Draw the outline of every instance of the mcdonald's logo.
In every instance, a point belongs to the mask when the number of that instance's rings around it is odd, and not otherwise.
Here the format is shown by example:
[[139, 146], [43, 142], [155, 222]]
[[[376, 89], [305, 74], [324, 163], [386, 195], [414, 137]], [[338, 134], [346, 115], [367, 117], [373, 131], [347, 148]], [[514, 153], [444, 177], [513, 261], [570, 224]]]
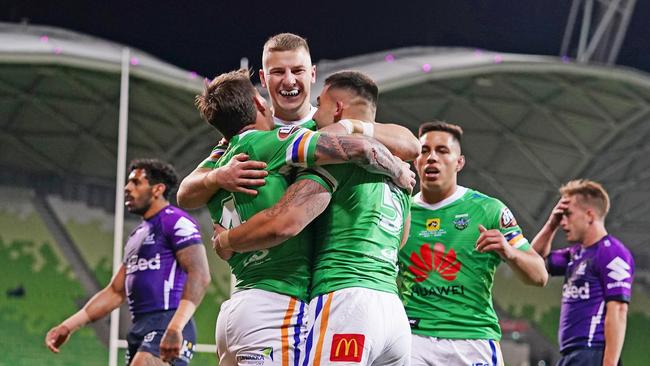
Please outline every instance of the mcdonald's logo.
[[334, 334], [333, 337], [330, 353], [330, 361], [336, 362], [336, 361], [359, 362], [362, 360], [363, 350], [365, 340], [365, 336], [362, 334]]

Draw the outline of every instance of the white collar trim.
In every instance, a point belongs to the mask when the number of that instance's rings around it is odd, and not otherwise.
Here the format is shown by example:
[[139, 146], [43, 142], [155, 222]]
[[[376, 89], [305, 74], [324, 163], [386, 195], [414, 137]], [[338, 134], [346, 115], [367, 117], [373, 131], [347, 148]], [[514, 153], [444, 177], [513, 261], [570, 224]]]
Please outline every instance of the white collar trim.
[[274, 116], [273, 117], [274, 124], [277, 126], [297, 125], [301, 125], [310, 120], [313, 119], [313, 116], [317, 110], [317, 108], [313, 106], [309, 106], [311, 107], [309, 112], [306, 117], [303, 118], [297, 121], [286, 121], [281, 119]]
[[449, 205], [453, 203], [462, 197], [468, 190], [468, 188], [459, 185], [454, 193], [450, 196], [434, 204], [427, 203], [422, 199], [421, 192], [418, 192], [414, 197], [414, 203], [418, 204], [418, 205], [431, 210], [437, 210]]

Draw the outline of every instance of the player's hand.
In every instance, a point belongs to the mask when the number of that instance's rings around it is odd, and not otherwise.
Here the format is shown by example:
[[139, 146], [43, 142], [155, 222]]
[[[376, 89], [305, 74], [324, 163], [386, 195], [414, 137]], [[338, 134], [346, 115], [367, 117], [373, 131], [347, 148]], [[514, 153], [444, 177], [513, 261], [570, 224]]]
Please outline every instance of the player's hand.
[[181, 330], [168, 328], [163, 335], [160, 344], [160, 357], [163, 361], [171, 363], [174, 360], [180, 356], [180, 352], [182, 345], [183, 338]]
[[396, 157], [394, 158], [400, 161], [400, 172], [398, 177], [393, 180], [395, 184], [402, 188], [407, 190], [410, 195], [414, 188], [416, 182], [415, 178], [415, 174], [410, 168], [409, 164]]
[[547, 222], [548, 227], [552, 230], [556, 230], [561, 222], [563, 216], [567, 210], [570, 200], [571, 199], [567, 197], [562, 197], [558, 202], [553, 209], [551, 213]]
[[255, 187], [262, 186], [266, 183], [264, 179], [268, 174], [265, 162], [250, 160], [247, 154], [241, 153], [236, 155], [225, 165], [209, 172], [205, 179], [206, 186], [217, 186], [230, 192], [237, 192], [255, 196], [257, 191], [248, 187]]
[[507, 241], [504, 236], [500, 231], [495, 229], [487, 230], [484, 226], [479, 224], [478, 229], [480, 233], [479, 237], [476, 242], [476, 250], [482, 253], [491, 252], [496, 252], [503, 260], [510, 260], [514, 258], [514, 250]]
[[227, 230], [220, 225], [214, 222], [213, 227], [214, 231], [213, 235], [211, 239], [213, 249], [218, 256], [225, 261], [229, 260], [233, 256], [234, 252], [230, 250], [224, 249], [219, 245], [218, 234]]
[[60, 353], [59, 347], [63, 345], [69, 338], [71, 334], [71, 332], [66, 326], [62, 325], [58, 325], [50, 330], [47, 334], [45, 338], [45, 344], [50, 351], [54, 353]]

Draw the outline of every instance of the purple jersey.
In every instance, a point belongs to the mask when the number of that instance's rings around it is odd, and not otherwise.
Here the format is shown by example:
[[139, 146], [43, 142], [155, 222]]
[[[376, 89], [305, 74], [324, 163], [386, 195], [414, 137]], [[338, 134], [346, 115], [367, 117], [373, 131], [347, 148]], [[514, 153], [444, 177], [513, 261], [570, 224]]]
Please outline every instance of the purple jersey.
[[196, 221], [185, 212], [178, 208], [171, 206], [167, 206], [151, 218], [142, 221], [138, 227], [131, 233], [126, 244], [123, 262], [126, 268], [126, 275], [125, 286], [130, 310], [133, 316], [140, 314], [163, 310], [176, 309], [180, 300], [187, 276], [186, 272], [178, 265], [175, 253], [179, 250], [195, 244], [202, 244], [201, 236]]
[[630, 252], [620, 241], [611, 235], [607, 235], [595, 244], [586, 248], [578, 244], [563, 249], [552, 251], [547, 260], [550, 275], [564, 275], [565, 279], [563, 287], [559, 334], [560, 350], [563, 351], [578, 347], [604, 347], [604, 325], [606, 310], [606, 302], [613, 300], [625, 302], [629, 302], [631, 297], [631, 290], [634, 271], [634, 261]]

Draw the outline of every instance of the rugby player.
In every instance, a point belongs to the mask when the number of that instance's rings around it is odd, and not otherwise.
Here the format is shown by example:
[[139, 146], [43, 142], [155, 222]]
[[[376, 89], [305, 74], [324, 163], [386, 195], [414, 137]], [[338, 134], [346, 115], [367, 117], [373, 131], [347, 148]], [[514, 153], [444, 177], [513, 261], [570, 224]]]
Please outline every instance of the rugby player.
[[90, 322], [102, 318], [118, 307], [127, 299], [132, 316], [133, 324], [127, 336], [127, 365], [162, 365], [168, 362], [174, 365], [188, 365], [192, 357], [196, 336], [192, 315], [202, 299], [210, 280], [207, 258], [196, 221], [182, 210], [169, 204], [168, 198], [177, 181], [176, 173], [171, 165], [152, 159], [132, 160], [129, 169], [130, 173], [124, 189], [125, 204], [129, 212], [142, 216], [143, 220], [130, 235], [126, 244], [123, 262], [110, 284], [90, 299], [83, 308], [46, 333], [45, 345], [56, 354], [73, 332]]
[[[310, 104], [310, 94], [311, 86], [316, 80], [316, 66], [312, 64], [308, 43], [303, 37], [290, 33], [282, 33], [273, 36], [264, 44], [262, 58], [263, 68], [258, 71], [261, 84], [268, 92], [273, 108], [273, 120], [276, 127], [297, 125], [310, 129], [317, 128], [312, 118], [317, 109]], [[231, 192], [239, 192], [253, 195], [257, 194], [255, 187], [263, 185], [268, 171], [263, 170], [266, 166], [264, 162], [251, 161], [245, 153], [235, 155], [227, 164], [214, 168], [214, 163], [220, 159], [227, 147], [227, 142], [214, 148], [210, 155], [189, 175], [181, 181], [177, 197], [180, 206], [188, 209], [202, 207], [221, 188]], [[404, 160], [412, 160], [419, 150], [419, 142], [405, 127], [393, 124], [362, 124], [358, 121], [352, 121], [347, 126], [355, 131], [362, 133], [365, 125], [366, 134], [374, 136], [397, 156]]]
[[413, 333], [411, 365], [502, 365], [503, 361], [498, 342], [501, 334], [491, 295], [495, 270], [501, 262], [506, 262], [519, 278], [528, 284], [544, 286], [548, 278], [542, 258], [533, 250], [521, 231], [513, 214], [502, 202], [477, 191], [458, 185], [457, 176], [466, 162], [461, 152], [462, 129], [456, 125], [445, 123], [424, 123], [419, 128], [421, 152], [415, 162], [421, 189], [412, 199], [409, 240], [400, 252], [401, 280], [400, 290]]
[[[625, 336], [628, 304], [631, 298], [634, 269], [634, 261], [630, 252], [621, 241], [608, 233], [605, 227], [605, 219], [610, 207], [609, 196], [601, 184], [588, 180], [571, 180], [560, 188], [561, 198], [552, 211], [546, 223], [532, 242], [533, 248], [547, 260], [547, 267], [550, 274], [564, 276], [559, 333], [560, 350], [562, 355], [559, 366], [602, 365], [613, 366], [619, 363]], [[571, 246], [551, 251], [552, 239], [561, 226]]]
[[[409, 360], [411, 338], [407, 318], [397, 294], [396, 278], [397, 270], [397, 253], [408, 232], [408, 194], [394, 185], [383, 176], [357, 168], [348, 164], [315, 168], [329, 185], [318, 186], [302, 179], [292, 184], [278, 203], [250, 218], [240, 226], [218, 233], [214, 245], [221, 249], [242, 252], [252, 250], [264, 250], [299, 233], [325, 209], [314, 228], [315, 249], [308, 323], [312, 325], [305, 344], [305, 355], [302, 365], [323, 365], [335, 362], [369, 365], [407, 365]], [[359, 72], [339, 72], [328, 77], [319, 99], [319, 108], [314, 117], [319, 127], [328, 127], [338, 121], [338, 129], [351, 120], [372, 121], [375, 117], [378, 88], [371, 79]]]
[[[386, 173], [401, 186], [410, 187], [414, 182], [414, 176], [407, 164], [392, 155], [389, 150], [374, 140], [360, 136], [334, 135], [312, 131], [296, 126], [285, 126], [271, 131], [274, 125], [269, 108], [250, 81], [246, 69], [218, 76], [197, 100], [203, 118], [219, 130], [230, 142], [230, 146], [217, 165], [244, 151], [257, 160], [266, 162], [269, 173], [266, 185], [260, 188], [257, 196], [220, 190], [208, 203], [213, 220], [228, 228], [238, 226], [258, 212], [271, 206], [281, 198], [287, 187], [287, 175], [293, 167], [310, 167], [320, 164], [355, 162], [370, 171]], [[252, 362], [262, 365], [284, 365], [291, 361], [296, 364], [300, 358], [306, 325], [305, 316], [311, 269], [311, 252], [310, 237], [300, 235], [276, 247], [248, 253], [225, 255], [222, 248], [216, 248], [229, 263], [237, 281], [235, 292], [230, 300], [223, 303], [217, 320], [216, 341], [221, 365], [246, 364]], [[313, 192], [329, 192], [335, 185], [326, 172], [321, 175], [307, 171], [296, 177], [297, 184], [307, 183]], [[354, 166], [352, 170], [367, 171]]]

